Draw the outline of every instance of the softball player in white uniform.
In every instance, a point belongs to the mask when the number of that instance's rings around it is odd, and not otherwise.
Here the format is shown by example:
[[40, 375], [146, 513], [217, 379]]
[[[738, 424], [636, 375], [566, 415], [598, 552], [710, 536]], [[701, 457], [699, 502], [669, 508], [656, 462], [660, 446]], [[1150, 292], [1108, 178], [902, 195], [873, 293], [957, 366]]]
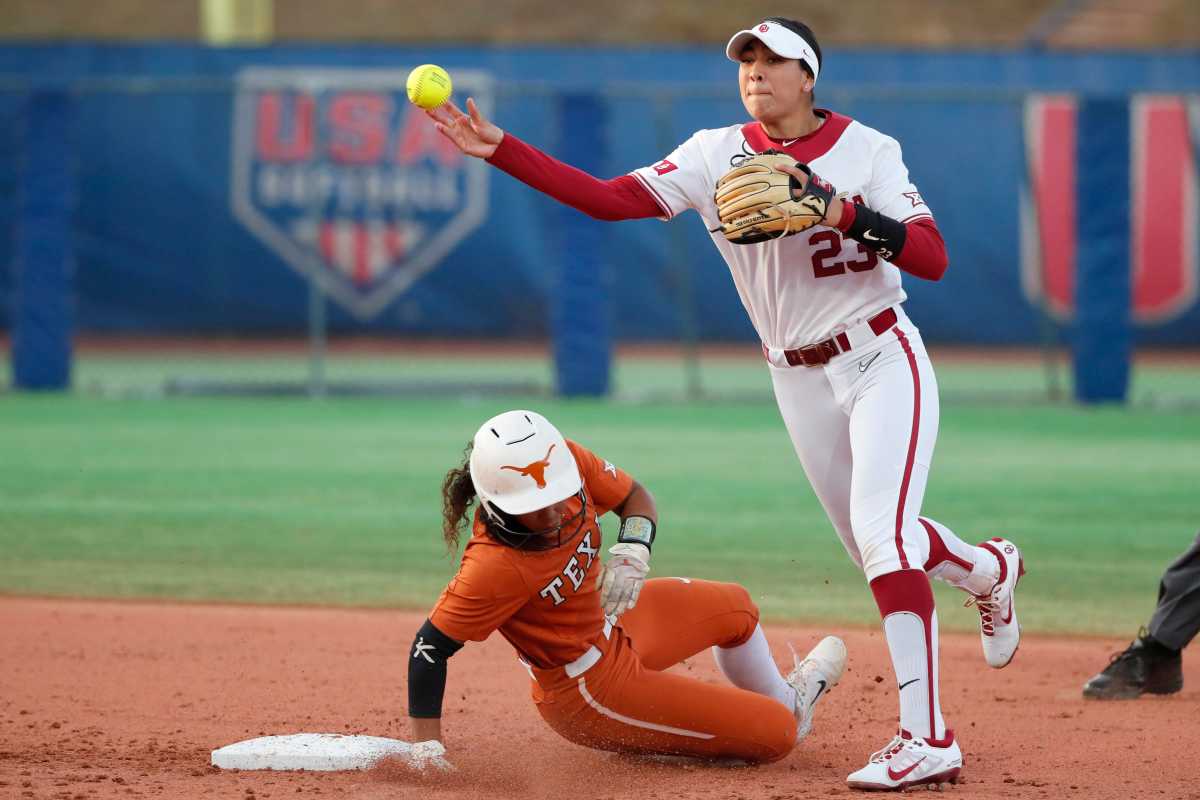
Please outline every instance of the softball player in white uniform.
[[[737, 290], [762, 343], [780, 411], [806, 474], [851, 559], [863, 569], [880, 611], [900, 695], [900, 727], [895, 737], [846, 780], [855, 788], [891, 789], [957, 780], [963, 757], [954, 733], [943, 721], [938, 694], [938, 631], [929, 576], [945, 580], [971, 594], [981, 616], [981, 637], [986, 660], [993, 668], [1008, 665], [1020, 641], [1013, 596], [1023, 565], [1015, 544], [996, 538], [972, 547], [942, 524], [919, 515], [940, 419], [936, 380], [918, 330], [904, 312], [901, 270], [936, 281], [947, 267], [946, 251], [931, 212], [909, 177], [897, 141], [852, 119], [813, 106], [813, 89], [821, 69], [821, 50], [811, 30], [799, 22], [773, 17], [735, 35], [727, 45], [727, 57], [739, 63], [739, 91], [752, 121], [698, 132], [659, 162], [611, 180], [600, 180], [551, 158], [484, 119], [470, 100], [466, 115], [450, 103], [430, 113], [440, 130], [466, 154], [481, 157], [537, 189], [600, 219], [672, 218], [690, 208], [700, 213], [731, 271]], [[751, 244], [732, 244], [722, 235], [712, 190], [718, 179], [745, 157], [771, 149], [785, 152], [838, 190], [823, 224], [792, 236]], [[782, 168], [804, 185], [804, 171]]]

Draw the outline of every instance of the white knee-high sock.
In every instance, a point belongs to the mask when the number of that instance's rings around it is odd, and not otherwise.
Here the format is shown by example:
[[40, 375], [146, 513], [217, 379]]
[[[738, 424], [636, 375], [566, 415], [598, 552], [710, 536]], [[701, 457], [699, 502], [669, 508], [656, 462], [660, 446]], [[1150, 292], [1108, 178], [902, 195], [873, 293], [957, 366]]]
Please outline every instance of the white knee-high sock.
[[728, 680], [737, 687], [774, 698], [790, 709], [796, 706], [796, 691], [784, 679], [773, 659], [764, 633], [760, 625], [756, 625], [754, 632], [746, 642], [736, 647], [726, 648], [714, 646], [712, 650], [717, 665]]
[[870, 584], [883, 620], [883, 626], [897, 681], [900, 704], [900, 724], [903, 729], [916, 736], [936, 742], [946, 740], [946, 729], [940, 708], [937, 621], [932, 592], [927, 576], [921, 570], [901, 570], [878, 577]]
[[984, 548], [967, 544], [944, 525], [930, 518], [918, 517], [919, 522], [929, 539], [929, 556], [924, 565], [924, 570], [930, 577], [939, 579], [974, 595], [989, 594], [1000, 577], [1000, 565], [995, 555]]

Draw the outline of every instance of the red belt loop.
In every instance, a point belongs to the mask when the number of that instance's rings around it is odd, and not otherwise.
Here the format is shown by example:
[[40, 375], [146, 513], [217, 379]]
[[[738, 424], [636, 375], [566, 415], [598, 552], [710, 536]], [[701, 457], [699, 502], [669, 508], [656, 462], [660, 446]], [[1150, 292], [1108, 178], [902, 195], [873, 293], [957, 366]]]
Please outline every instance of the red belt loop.
[[[851, 350], [852, 346], [848, 336], [844, 331], [827, 340], [800, 348], [782, 351], [788, 366], [818, 366], [828, 363], [833, 357]], [[898, 319], [895, 309], [890, 307], [866, 321], [868, 326], [877, 337], [897, 325]], [[763, 347], [764, 356], [769, 357], [769, 351], [764, 342]]]
[[889, 330], [897, 324], [898, 319], [894, 308], [890, 307], [869, 320], [868, 324], [872, 331], [878, 336]]

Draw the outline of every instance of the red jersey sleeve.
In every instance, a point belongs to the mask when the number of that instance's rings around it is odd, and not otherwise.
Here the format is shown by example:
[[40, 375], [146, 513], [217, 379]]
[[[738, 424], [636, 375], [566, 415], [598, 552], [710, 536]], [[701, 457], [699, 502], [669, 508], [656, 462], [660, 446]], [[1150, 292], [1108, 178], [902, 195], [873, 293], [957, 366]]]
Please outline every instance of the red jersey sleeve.
[[595, 505], [595, 515], [599, 517], [620, 505], [628, 497], [633, 485], [633, 478], [610, 462], [603, 459], [578, 443], [568, 440], [567, 444], [574, 456], [590, 501]]
[[434, 626], [456, 641], [483, 641], [529, 601], [530, 593], [519, 570], [501, 546], [473, 540], [465, 548], [458, 572], [445, 588], [429, 617]]
[[594, 218], [611, 221], [657, 217], [663, 213], [655, 199], [632, 175], [626, 175], [608, 180], [602, 180], [556, 159], [506, 132], [495, 152], [487, 161], [535, 189]]

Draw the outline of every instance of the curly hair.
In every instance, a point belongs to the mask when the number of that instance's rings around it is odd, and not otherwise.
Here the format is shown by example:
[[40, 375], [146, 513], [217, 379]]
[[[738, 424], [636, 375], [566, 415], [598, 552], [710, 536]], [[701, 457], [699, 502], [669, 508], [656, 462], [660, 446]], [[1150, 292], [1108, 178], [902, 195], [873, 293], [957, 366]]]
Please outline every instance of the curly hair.
[[468, 516], [468, 512], [478, 496], [470, 473], [469, 464], [473, 443], [469, 441], [463, 453], [463, 459], [459, 467], [450, 469], [445, 476], [442, 486], [443, 516], [443, 537], [449, 551], [454, 552], [458, 549], [460, 533]]

